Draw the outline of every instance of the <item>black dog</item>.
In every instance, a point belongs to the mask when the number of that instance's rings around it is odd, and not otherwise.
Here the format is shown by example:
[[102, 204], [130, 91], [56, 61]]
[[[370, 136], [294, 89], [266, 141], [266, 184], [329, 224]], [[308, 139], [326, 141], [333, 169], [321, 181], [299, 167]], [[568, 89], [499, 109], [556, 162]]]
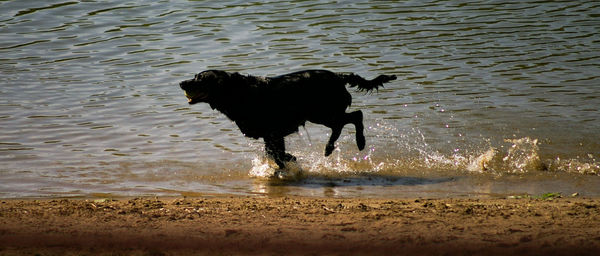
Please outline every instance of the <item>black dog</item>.
[[190, 105], [200, 102], [209, 103], [211, 107], [221, 112], [237, 124], [244, 135], [255, 139], [263, 138], [267, 155], [275, 161], [280, 168], [284, 168], [287, 161], [294, 161], [295, 157], [285, 152], [284, 137], [298, 131], [299, 126], [304, 125], [306, 121], [324, 125], [332, 129], [332, 133], [325, 149], [325, 156], [330, 155], [334, 149], [334, 143], [339, 138], [343, 126], [350, 123], [355, 124], [357, 145], [360, 151], [365, 148], [365, 138], [363, 134], [363, 115], [360, 110], [349, 113], [344, 112], [350, 106], [352, 98], [344, 86], [357, 87], [359, 91], [371, 91], [396, 78], [394, 75], [381, 75], [372, 80], [367, 80], [357, 75], [350, 73], [336, 73], [325, 70], [307, 70], [274, 77], [259, 77], [216, 70], [207, 70], [196, 75], [193, 79], [182, 81], [179, 85], [184, 91]]

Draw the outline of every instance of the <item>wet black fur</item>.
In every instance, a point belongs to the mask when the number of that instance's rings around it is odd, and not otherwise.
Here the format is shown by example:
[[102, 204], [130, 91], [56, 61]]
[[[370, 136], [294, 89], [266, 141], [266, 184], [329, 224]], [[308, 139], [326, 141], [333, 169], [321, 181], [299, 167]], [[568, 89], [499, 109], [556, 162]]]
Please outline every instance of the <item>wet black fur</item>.
[[249, 76], [217, 70], [207, 70], [196, 75], [194, 79], [182, 81], [179, 86], [188, 93], [189, 103], [206, 102], [235, 122], [244, 135], [255, 139], [264, 138], [266, 152], [281, 168], [285, 168], [285, 162], [295, 160], [295, 156], [285, 153], [284, 137], [298, 131], [299, 126], [304, 125], [306, 121], [324, 125], [332, 129], [332, 134], [326, 146], [325, 155], [330, 155], [335, 148], [334, 143], [339, 137], [343, 126], [350, 123], [355, 125], [357, 146], [361, 151], [365, 146], [365, 139], [363, 133], [363, 115], [360, 110], [349, 113], [345, 112], [352, 100], [351, 96], [345, 87], [347, 83], [352, 87], [358, 87], [359, 91], [370, 91], [379, 87], [389, 81], [397, 78], [393, 75], [381, 75], [372, 80], [367, 80], [357, 75], [350, 73], [336, 73], [325, 70], [307, 70], [274, 77], [263, 77]]

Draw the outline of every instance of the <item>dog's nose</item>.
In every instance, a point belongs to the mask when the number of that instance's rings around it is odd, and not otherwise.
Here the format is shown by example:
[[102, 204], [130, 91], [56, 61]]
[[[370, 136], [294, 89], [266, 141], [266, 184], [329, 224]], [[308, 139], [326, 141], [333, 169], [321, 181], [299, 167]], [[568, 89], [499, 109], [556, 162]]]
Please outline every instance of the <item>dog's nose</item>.
[[185, 81], [183, 81], [179, 83], [180, 88], [184, 90], [185, 90], [185, 87], [189, 84], [187, 80]]

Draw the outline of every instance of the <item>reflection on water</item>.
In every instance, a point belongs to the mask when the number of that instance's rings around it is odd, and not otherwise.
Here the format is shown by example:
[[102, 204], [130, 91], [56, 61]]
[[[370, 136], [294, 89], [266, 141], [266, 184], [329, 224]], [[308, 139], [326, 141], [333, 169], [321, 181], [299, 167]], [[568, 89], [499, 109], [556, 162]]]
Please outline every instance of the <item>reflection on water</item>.
[[[107, 193], [118, 195], [142, 195], [194, 193], [253, 193], [252, 160], [262, 157], [262, 143], [242, 137], [234, 124], [205, 105], [188, 106], [176, 83], [202, 70], [211, 68], [260, 75], [275, 75], [305, 69], [323, 68], [343, 72], [354, 72], [369, 78], [381, 73], [394, 74], [400, 78], [374, 94], [353, 93], [353, 107], [366, 112], [367, 150], [356, 153], [351, 129], [344, 130], [334, 157], [324, 158], [321, 153], [329, 131], [314, 125], [287, 139], [290, 150], [299, 157], [299, 164], [312, 175], [304, 186], [267, 186], [302, 194], [320, 193], [326, 188], [334, 196], [391, 195], [398, 188], [405, 194], [476, 194], [532, 192], [562, 188], [585, 195], [599, 195], [600, 147], [599, 139], [600, 71], [600, 5], [593, 1], [521, 1], [512, 3], [476, 1], [463, 2], [417, 1], [386, 2], [372, 1], [347, 1], [341, 4], [322, 1], [238, 1], [225, 3], [212, 1], [0, 1], [0, 162], [0, 197], [39, 196], [73, 196]], [[464, 177], [447, 182], [411, 186], [378, 184], [324, 187], [319, 177], [333, 173], [340, 179], [353, 179], [357, 173], [370, 173], [372, 178], [390, 175], [400, 180], [411, 176], [426, 179]], [[535, 189], [510, 177], [529, 180]], [[481, 190], [479, 184], [491, 184], [495, 189]]]

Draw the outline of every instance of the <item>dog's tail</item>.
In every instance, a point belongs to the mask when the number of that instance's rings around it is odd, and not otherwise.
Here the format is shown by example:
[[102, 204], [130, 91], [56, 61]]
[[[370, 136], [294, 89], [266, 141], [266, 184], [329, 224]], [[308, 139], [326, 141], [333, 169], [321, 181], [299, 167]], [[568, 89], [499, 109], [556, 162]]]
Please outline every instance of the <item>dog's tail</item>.
[[358, 87], [358, 91], [365, 91], [369, 92], [373, 90], [373, 89], [378, 90], [379, 87], [383, 87], [383, 84], [388, 82], [397, 78], [395, 75], [380, 75], [375, 78], [371, 80], [368, 80], [360, 76], [353, 73], [337, 73], [346, 83], [350, 84], [350, 87]]

